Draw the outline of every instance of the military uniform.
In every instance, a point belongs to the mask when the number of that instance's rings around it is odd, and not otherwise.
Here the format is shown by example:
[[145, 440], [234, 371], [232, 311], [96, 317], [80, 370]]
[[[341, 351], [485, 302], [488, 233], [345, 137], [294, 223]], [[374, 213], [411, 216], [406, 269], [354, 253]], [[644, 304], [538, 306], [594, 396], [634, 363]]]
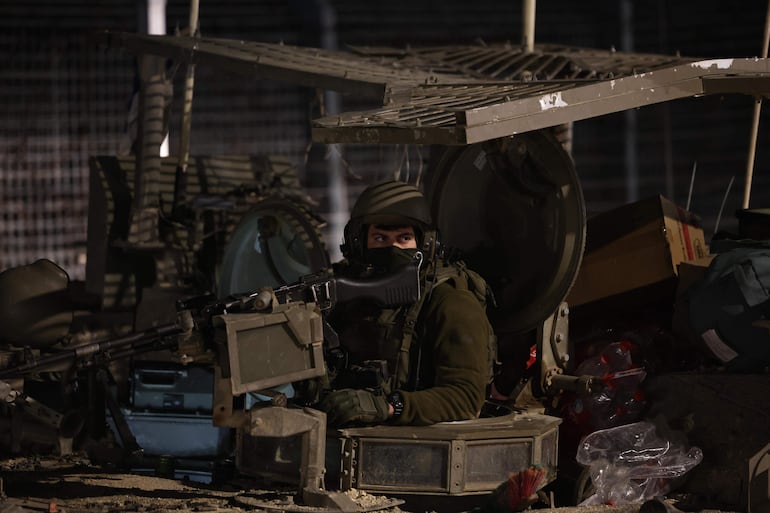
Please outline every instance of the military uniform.
[[[333, 376], [332, 388], [342, 390], [320, 405], [326, 410], [331, 424], [390, 422], [396, 424], [423, 425], [478, 417], [490, 378], [490, 342], [494, 337], [483, 304], [462, 264], [447, 264], [429, 259], [421, 275], [422, 300], [416, 304], [387, 310], [365, 300], [338, 305], [327, 318], [339, 336], [344, 362]], [[373, 202], [366, 190], [353, 210], [352, 221], [357, 218], [362, 223], [372, 219], [406, 223], [420, 228], [420, 251], [430, 254], [427, 214], [406, 215], [407, 219], [398, 219], [399, 196], [414, 199], [416, 189], [405, 184], [391, 182], [373, 187], [379, 195]], [[407, 262], [416, 250], [386, 249], [387, 257], [383, 259], [383, 252], [360, 249], [357, 254], [348, 248], [349, 261], [335, 267], [335, 273], [360, 277], [361, 270], [374, 261], [391, 271], [396, 261]], [[360, 227], [356, 227], [351, 234], [346, 228], [346, 241], [354, 241]], [[395, 415], [387, 416], [388, 403], [395, 408]], [[392, 206], [391, 211], [385, 211], [379, 205]], [[363, 201], [369, 209], [358, 208]], [[425, 202], [421, 193], [417, 192], [420, 201]]]
[[[387, 361], [386, 387], [401, 391], [404, 403], [403, 411], [393, 422], [399, 424], [422, 425], [445, 421], [475, 418], [483, 405], [486, 385], [489, 381], [488, 349], [489, 329], [484, 309], [472, 292], [457, 289], [449, 282], [434, 287], [422, 307], [415, 326], [415, 333], [407, 355], [401, 355], [403, 326], [409, 307], [380, 311], [370, 305], [352, 303], [332, 316], [332, 325], [339, 333], [341, 343], [348, 355], [350, 368], [380, 359]], [[341, 382], [351, 386], [354, 379], [342, 371]]]

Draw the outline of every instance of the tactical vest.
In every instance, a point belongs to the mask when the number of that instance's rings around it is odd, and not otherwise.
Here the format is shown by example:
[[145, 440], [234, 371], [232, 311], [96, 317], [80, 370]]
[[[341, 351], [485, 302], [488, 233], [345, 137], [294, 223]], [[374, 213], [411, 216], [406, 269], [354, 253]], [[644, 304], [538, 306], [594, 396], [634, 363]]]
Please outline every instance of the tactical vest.
[[[449, 264], [439, 260], [437, 265], [428, 271], [425, 280], [426, 285], [419, 300], [406, 310], [402, 309], [383, 313], [380, 318], [381, 322], [397, 324], [402, 324], [399, 351], [396, 365], [390, 385], [392, 389], [414, 389], [414, 382], [410, 383], [410, 379], [420, 375], [421, 371], [419, 362], [414, 365], [410, 361], [413, 349], [413, 343], [416, 333], [418, 319], [423, 306], [430, 297], [433, 289], [444, 283], [448, 283], [458, 290], [467, 290], [473, 293], [485, 312], [489, 301], [493, 299], [492, 292], [485, 280], [477, 273], [467, 268], [466, 263], [459, 261]], [[486, 314], [483, 318], [487, 324], [489, 335], [487, 342], [488, 364], [488, 379], [491, 384], [497, 359], [497, 339]], [[395, 317], [403, 315], [403, 323], [394, 322]]]

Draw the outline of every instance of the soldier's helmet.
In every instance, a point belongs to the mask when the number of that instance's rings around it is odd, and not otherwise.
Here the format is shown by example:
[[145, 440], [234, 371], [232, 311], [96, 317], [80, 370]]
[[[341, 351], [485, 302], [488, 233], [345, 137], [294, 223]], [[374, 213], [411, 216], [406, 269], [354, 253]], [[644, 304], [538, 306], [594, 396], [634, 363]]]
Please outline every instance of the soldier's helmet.
[[366, 231], [368, 226], [372, 224], [391, 226], [411, 226], [415, 228], [419, 249], [426, 244], [426, 236], [432, 229], [432, 223], [429, 205], [421, 191], [414, 186], [400, 181], [387, 181], [367, 187], [358, 198], [351, 211], [351, 217], [344, 230], [344, 241], [341, 246], [341, 250], [344, 257], [354, 259], [363, 259], [366, 247]]

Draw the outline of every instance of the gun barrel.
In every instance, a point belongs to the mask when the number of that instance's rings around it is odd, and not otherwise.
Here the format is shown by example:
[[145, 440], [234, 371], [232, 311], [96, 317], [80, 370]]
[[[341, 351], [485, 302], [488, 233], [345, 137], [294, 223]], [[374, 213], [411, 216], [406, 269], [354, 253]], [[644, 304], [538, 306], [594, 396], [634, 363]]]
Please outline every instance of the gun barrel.
[[153, 328], [137, 333], [109, 340], [82, 345], [48, 356], [25, 363], [18, 366], [0, 370], [0, 378], [18, 377], [26, 373], [45, 370], [56, 365], [68, 362], [74, 362], [95, 355], [126, 347], [130, 347], [143, 341], [181, 334], [184, 331], [175, 324], [171, 324]]

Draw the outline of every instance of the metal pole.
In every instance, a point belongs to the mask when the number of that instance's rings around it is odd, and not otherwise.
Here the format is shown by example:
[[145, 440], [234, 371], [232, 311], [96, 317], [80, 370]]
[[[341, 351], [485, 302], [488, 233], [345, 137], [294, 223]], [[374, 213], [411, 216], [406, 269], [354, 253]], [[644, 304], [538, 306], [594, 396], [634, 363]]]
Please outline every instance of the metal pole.
[[[341, 156], [341, 145], [330, 145], [327, 168], [328, 174], [327, 190], [329, 195], [330, 219], [328, 235], [329, 242], [327, 248], [331, 261], [338, 261], [342, 256], [339, 246], [344, 237], [344, 227], [349, 215], [348, 189], [347, 182]], [[331, 3], [325, 0], [318, 1], [321, 29], [321, 48], [336, 50], [338, 46], [336, 11]], [[324, 103], [327, 116], [339, 113], [341, 109], [339, 93], [332, 91], [324, 91]]]
[[[191, 113], [194, 83], [194, 74], [195, 66], [194, 62], [189, 62], [187, 66], [184, 96], [179, 154], [181, 167], [186, 171], [189, 154], [191, 122]], [[199, 0], [191, 0], [190, 5], [189, 28], [191, 37], [199, 37], [198, 25]]]
[[[181, 123], [178, 162], [175, 179], [175, 184], [172, 210], [178, 207], [186, 201], [187, 177], [187, 170], [189, 158], [191, 123], [191, 115], [194, 85], [194, 77], [195, 65], [192, 59], [187, 65], [183, 103], [183, 109]], [[190, 37], [198, 37], [199, 0], [191, 0], [190, 4], [189, 25]]]
[[[675, 191], [675, 185], [672, 142], [671, 119], [671, 111], [669, 103], [666, 102], [661, 105], [663, 138], [664, 145], [663, 152], [665, 175], [666, 197], [676, 202]], [[659, 48], [661, 54], [668, 54], [668, 25], [667, 21], [666, 0], [658, 0], [658, 16]]]
[[[639, 197], [639, 170], [637, 146], [637, 114], [635, 109], [629, 109], [624, 112], [625, 122], [624, 152], [625, 158], [626, 182], [626, 202], [636, 202]], [[633, 52], [634, 47], [633, 26], [633, 0], [620, 0], [620, 21], [622, 33], [621, 38], [621, 47], [624, 52]]]
[[[162, 35], [166, 35], [166, 10], [167, 0], [148, 0], [147, 8], [147, 20], [148, 34]], [[161, 142], [160, 150], [160, 157], [166, 157], [169, 155], [169, 140], [167, 134]]]
[[527, 52], [532, 52], [534, 49], [535, 23], [536, 5], [536, 0], [524, 0], [523, 7], [523, 27], [522, 44]]
[[[755, 101], [752, 123], [746, 172], [744, 193], [742, 206], [743, 210], [749, 208], [750, 195], [753, 176], [753, 171], [755, 160], [756, 148], [759, 124], [762, 102], [762, 98], [758, 97]], [[769, 0], [766, 16], [763, 45], [761, 57], [766, 59], [768, 55], [768, 47], [770, 40], [770, 2]]]

